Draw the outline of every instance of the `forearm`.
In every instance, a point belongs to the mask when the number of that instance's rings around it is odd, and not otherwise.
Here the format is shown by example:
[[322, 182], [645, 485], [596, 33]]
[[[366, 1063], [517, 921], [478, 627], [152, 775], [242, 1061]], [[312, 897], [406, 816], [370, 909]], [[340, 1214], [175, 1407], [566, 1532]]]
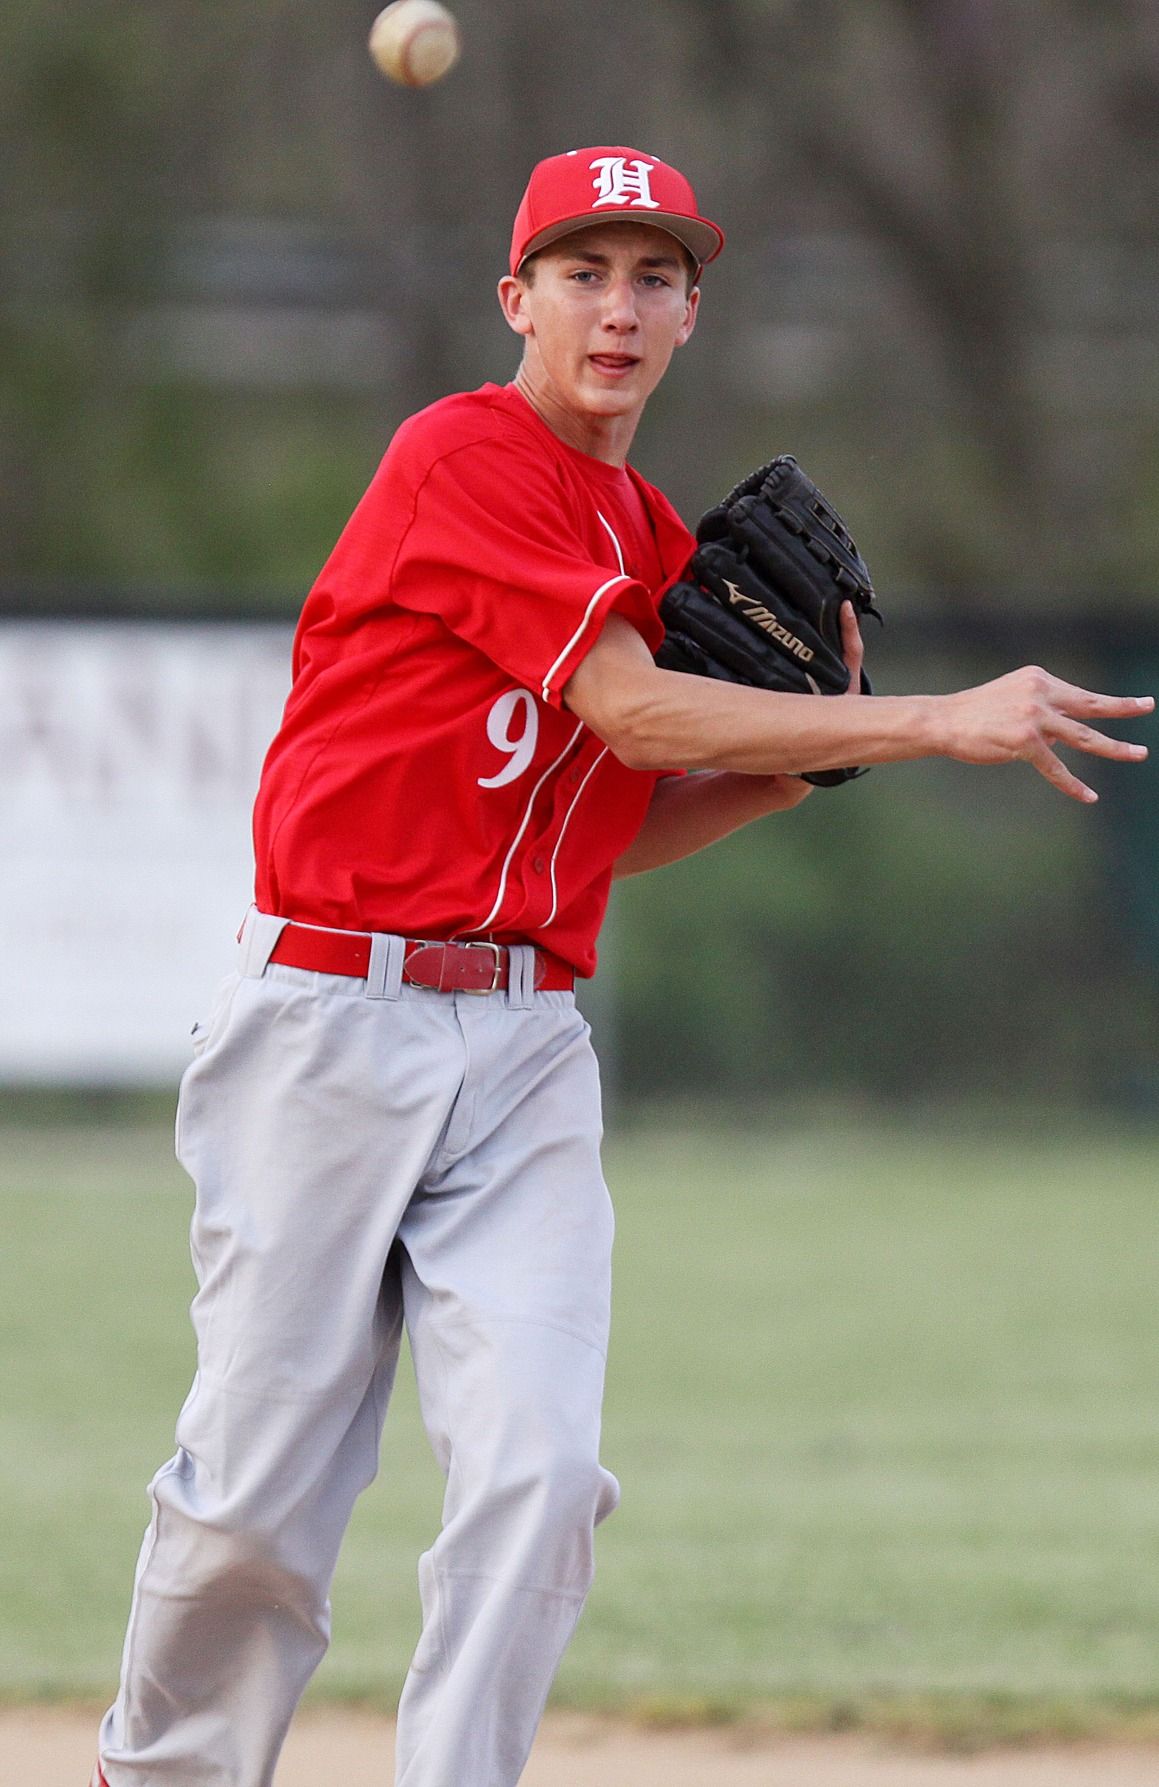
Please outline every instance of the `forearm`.
[[632, 767], [651, 770], [674, 767], [762, 776], [899, 761], [941, 753], [946, 746], [942, 735], [946, 697], [869, 697], [845, 695], [835, 699], [782, 693], [657, 668], [639, 635], [618, 615], [610, 615], [601, 636], [563, 691], [566, 703]]
[[1056, 754], [1060, 743], [1111, 761], [1142, 761], [1148, 753], [1143, 745], [1107, 736], [1088, 722], [1132, 718], [1154, 711], [1154, 698], [1107, 695], [1075, 687], [1037, 666], [1027, 666], [978, 687], [938, 696], [879, 697], [782, 694], [656, 668], [641, 637], [615, 613], [564, 689], [564, 702], [631, 767], [710, 769], [757, 775], [782, 774], [944, 756], [975, 764], [1029, 763], [1062, 792], [1086, 802], [1098, 799], [1095, 791], [1079, 780]]
[[788, 776], [756, 776], [717, 772], [666, 778], [656, 785], [645, 821], [635, 840], [615, 863], [615, 879], [652, 870], [695, 853], [758, 818], [799, 805], [813, 790], [809, 784]]
[[660, 672], [633, 717], [633, 730], [646, 761], [664, 761], [690, 768], [710, 768], [750, 774], [778, 774], [902, 761], [939, 752], [937, 696], [878, 697], [846, 696], [837, 700], [776, 693], [669, 672]]

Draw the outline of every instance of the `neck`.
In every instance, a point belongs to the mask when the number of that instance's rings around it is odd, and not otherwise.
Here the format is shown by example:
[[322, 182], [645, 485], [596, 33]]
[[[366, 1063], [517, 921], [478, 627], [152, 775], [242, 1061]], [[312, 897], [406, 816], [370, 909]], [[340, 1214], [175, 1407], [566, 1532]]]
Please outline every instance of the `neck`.
[[525, 360], [520, 366], [513, 381], [516, 388], [555, 435], [568, 445], [614, 467], [621, 468], [625, 465], [640, 416], [639, 408], [628, 415], [605, 416], [572, 410], [559, 401], [546, 379], [536, 376]]

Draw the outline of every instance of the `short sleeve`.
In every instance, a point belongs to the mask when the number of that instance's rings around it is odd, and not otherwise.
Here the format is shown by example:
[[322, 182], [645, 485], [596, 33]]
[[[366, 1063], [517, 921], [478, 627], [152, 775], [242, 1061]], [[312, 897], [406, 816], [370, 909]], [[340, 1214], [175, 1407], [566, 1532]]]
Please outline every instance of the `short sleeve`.
[[653, 593], [623, 571], [610, 531], [603, 563], [583, 537], [572, 499], [549, 455], [537, 454], [535, 445], [499, 436], [457, 448], [435, 461], [417, 487], [413, 519], [402, 537], [390, 576], [390, 598], [406, 609], [437, 615], [451, 631], [478, 649], [518, 681], [559, 707], [563, 687], [597, 638], [610, 610], [624, 614], [654, 652], [663, 636]]

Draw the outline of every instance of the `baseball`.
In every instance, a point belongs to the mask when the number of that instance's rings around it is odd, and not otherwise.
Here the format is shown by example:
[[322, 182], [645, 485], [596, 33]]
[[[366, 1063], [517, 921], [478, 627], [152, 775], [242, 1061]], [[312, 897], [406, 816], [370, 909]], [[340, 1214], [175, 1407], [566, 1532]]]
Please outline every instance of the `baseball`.
[[399, 84], [412, 87], [426, 87], [440, 80], [458, 59], [460, 46], [458, 26], [452, 14], [437, 0], [394, 0], [375, 19], [369, 38], [369, 52], [382, 73]]

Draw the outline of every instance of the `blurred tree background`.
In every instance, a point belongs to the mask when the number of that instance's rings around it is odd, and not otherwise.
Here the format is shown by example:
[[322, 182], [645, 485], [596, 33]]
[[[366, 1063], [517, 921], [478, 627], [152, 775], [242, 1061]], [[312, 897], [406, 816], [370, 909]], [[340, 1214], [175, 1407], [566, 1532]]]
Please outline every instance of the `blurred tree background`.
[[[730, 245], [706, 276], [701, 326], [645, 417], [633, 459], [693, 518], [742, 472], [779, 450], [793, 450], [849, 518], [875, 572], [890, 626], [869, 645], [878, 690], [947, 689], [1034, 658], [1093, 686], [1156, 688], [1159, 618], [1151, 574], [1159, 544], [1159, 193], [1159, 11], [1150, 0], [607, 0], [457, 0], [466, 53], [445, 84], [421, 96], [387, 87], [364, 52], [372, 8], [331, 0], [27, 1], [0, 20], [0, 595], [8, 611], [295, 611], [399, 419], [448, 390], [511, 376], [517, 352], [491, 297], [523, 180], [539, 156], [589, 141], [625, 142], [686, 167]], [[624, 989], [617, 1054], [628, 1090], [727, 1088], [761, 1100], [823, 1089], [902, 1100], [975, 1094], [1154, 1104], [1158, 950], [1155, 770], [1094, 772], [1105, 799], [1094, 815], [1063, 801], [1030, 773], [932, 764], [886, 770], [617, 894], [609, 951]]]

